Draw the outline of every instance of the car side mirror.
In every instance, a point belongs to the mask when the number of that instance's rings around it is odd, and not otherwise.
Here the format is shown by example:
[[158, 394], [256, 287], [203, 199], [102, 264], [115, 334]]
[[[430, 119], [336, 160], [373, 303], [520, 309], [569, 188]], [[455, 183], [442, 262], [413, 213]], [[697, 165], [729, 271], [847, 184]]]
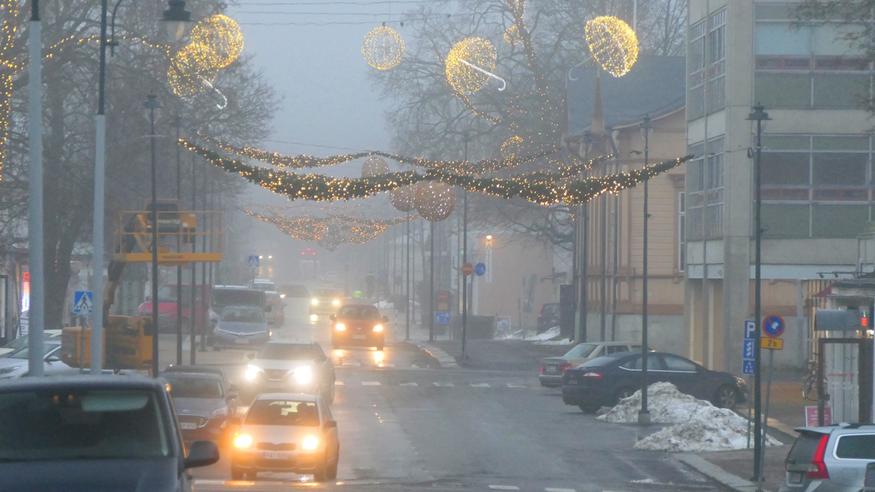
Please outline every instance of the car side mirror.
[[324, 423], [324, 428], [328, 429], [335, 428], [336, 430], [337, 426], [337, 422], [333, 420], [329, 420]]
[[188, 455], [184, 461], [184, 467], [187, 469], [208, 466], [218, 462], [220, 457], [218, 448], [212, 441], [194, 441], [191, 446]]

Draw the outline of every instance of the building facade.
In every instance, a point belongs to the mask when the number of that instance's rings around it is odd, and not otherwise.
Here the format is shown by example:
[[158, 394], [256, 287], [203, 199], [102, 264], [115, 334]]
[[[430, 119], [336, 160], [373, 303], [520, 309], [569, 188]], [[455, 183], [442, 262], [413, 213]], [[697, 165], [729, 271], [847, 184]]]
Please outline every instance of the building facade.
[[772, 119], [764, 123], [762, 165], [762, 269], [763, 315], [781, 314], [787, 322], [785, 349], [775, 356], [778, 365], [804, 367], [812, 344], [811, 312], [831, 278], [853, 275], [857, 267], [858, 235], [865, 231], [872, 216], [873, 187], [871, 122], [861, 100], [870, 97], [872, 70], [864, 54], [855, 52], [842, 35], [855, 28], [829, 20], [799, 24], [797, 10], [799, 2], [738, 0], [689, 0], [687, 30], [687, 147], [697, 158], [686, 165], [685, 315], [690, 355], [711, 367], [740, 371], [744, 321], [753, 317], [754, 162], [751, 158], [756, 128], [748, 118], [752, 105], [762, 103]]

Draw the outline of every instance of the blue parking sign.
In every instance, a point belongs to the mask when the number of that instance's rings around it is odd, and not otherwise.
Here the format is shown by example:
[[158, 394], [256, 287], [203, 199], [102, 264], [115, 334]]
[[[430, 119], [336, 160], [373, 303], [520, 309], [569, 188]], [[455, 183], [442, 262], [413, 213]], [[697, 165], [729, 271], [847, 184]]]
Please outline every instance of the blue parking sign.
[[755, 320], [745, 320], [744, 325], [744, 339], [751, 339], [755, 338], [757, 328]]
[[755, 339], [743, 339], [743, 360], [749, 360], [747, 359], [753, 360], [755, 356], [754, 352], [755, 352]]
[[747, 359], [743, 361], [743, 373], [746, 374], [753, 374], [755, 371], [755, 362], [752, 360]]

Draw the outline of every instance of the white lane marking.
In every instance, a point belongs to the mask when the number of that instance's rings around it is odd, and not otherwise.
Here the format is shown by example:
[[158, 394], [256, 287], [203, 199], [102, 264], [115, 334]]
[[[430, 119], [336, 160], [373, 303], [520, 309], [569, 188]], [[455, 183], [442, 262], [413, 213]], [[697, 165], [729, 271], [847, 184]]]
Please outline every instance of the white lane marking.
[[335, 386], [343, 386], [346, 384], [342, 381], [335, 381]]
[[526, 385], [514, 383], [507, 383], [507, 388], [516, 389], [523, 389], [527, 387]]
[[378, 367], [385, 368], [394, 368], [396, 364], [392, 363], [382, 363], [378, 365]]
[[437, 387], [454, 387], [454, 383], [450, 382], [434, 382], [433, 385]]
[[381, 383], [378, 381], [362, 381], [361, 384], [363, 386], [381, 386]]
[[492, 490], [505, 490], [512, 491], [519, 490], [521, 489], [517, 486], [509, 485], [489, 485], [488, 488]]
[[414, 387], [418, 386], [418, 383], [414, 382], [402, 382], [404, 383], [400, 383], [399, 386], [405, 386]]
[[361, 362], [357, 361], [352, 361], [350, 362], [343, 362], [342, 366], [345, 367], [361, 367]]
[[491, 384], [487, 383], [471, 383], [470, 386], [474, 388], [489, 388]]
[[547, 487], [549, 488], [544, 488], [545, 492], [576, 492], [576, 489], [566, 488], [551, 488]]

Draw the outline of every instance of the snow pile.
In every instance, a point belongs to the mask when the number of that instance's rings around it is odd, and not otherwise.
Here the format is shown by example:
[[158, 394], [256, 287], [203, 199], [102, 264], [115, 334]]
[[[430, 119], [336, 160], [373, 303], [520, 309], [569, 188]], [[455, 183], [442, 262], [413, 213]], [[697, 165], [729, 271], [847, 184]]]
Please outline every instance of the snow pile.
[[528, 340], [533, 341], [539, 342], [548, 341], [560, 336], [560, 326], [554, 326], [545, 331], [541, 333], [528, 338]]
[[385, 301], [381, 300], [376, 303], [375, 306], [376, 307], [380, 310], [394, 310], [394, 303], [393, 303], [389, 301]]
[[570, 345], [574, 344], [573, 339], [569, 338], [561, 338], [563, 339], [544, 341], [538, 341], [534, 343], [537, 345], [544, 345], [555, 346]]
[[[731, 410], [718, 408], [708, 402], [680, 392], [672, 383], [661, 382], [648, 385], [648, 407], [653, 423], [672, 424], [638, 441], [635, 445], [635, 449], [656, 450], [675, 452], [692, 452], [743, 449], [747, 447], [748, 421]], [[603, 421], [614, 423], [637, 423], [641, 402], [641, 394], [640, 389], [597, 418]], [[767, 445], [781, 445], [774, 439], [767, 436]]]
[[[714, 406], [710, 403], [680, 392], [673, 384], [665, 382], [659, 382], [648, 385], [648, 408], [651, 414], [651, 423], [672, 424], [684, 422], [688, 420], [703, 408]], [[639, 390], [630, 396], [621, 400], [618, 404], [605, 413], [597, 417], [597, 419], [613, 423], [638, 423], [638, 413], [641, 407], [641, 391]]]

